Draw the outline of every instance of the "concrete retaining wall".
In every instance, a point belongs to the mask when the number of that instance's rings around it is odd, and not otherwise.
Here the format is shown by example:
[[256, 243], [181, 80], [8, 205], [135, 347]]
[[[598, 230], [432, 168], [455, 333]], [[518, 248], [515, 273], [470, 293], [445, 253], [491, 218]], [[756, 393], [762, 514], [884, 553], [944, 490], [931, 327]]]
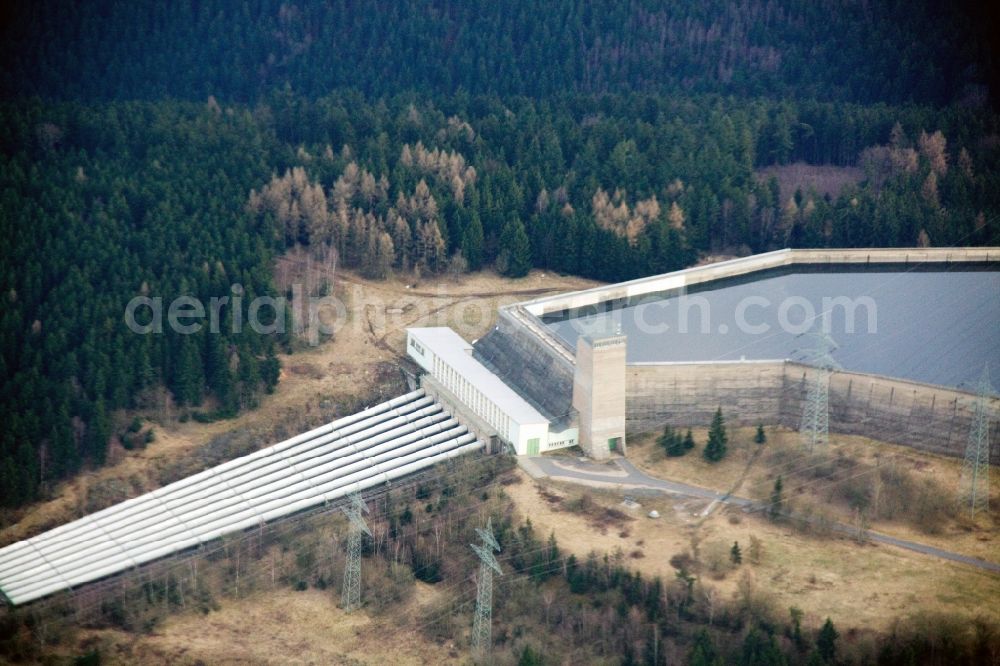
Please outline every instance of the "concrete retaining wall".
[[[793, 362], [764, 362], [667, 364], [632, 364], [627, 369], [627, 419], [630, 432], [657, 430], [667, 423], [676, 426], [707, 426], [716, 408], [721, 405], [728, 422], [736, 425], [777, 424], [798, 429], [808, 385], [815, 370]], [[830, 379], [830, 428], [832, 432], [863, 436], [954, 457], [962, 457], [967, 443], [976, 396], [964, 392], [913, 382], [858, 373], [838, 372]], [[1000, 463], [1000, 426], [997, 422], [1000, 398], [991, 400], [992, 419], [990, 430], [991, 461]]]

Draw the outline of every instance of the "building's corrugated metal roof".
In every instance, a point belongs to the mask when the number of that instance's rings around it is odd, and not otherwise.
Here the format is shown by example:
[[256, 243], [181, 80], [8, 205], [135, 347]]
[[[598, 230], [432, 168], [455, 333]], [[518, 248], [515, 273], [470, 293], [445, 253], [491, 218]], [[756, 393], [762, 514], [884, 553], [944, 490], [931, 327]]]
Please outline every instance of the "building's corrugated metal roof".
[[513, 420], [520, 424], [533, 424], [548, 423], [548, 419], [493, 373], [472, 356], [473, 347], [451, 328], [446, 327], [407, 328], [408, 333], [426, 348], [455, 370], [492, 401]]
[[20, 604], [108, 576], [241, 530], [410, 474], [436, 462], [481, 448], [482, 444], [434, 401], [418, 390], [213, 468], [28, 539], [0, 549], [0, 591], [12, 604]]

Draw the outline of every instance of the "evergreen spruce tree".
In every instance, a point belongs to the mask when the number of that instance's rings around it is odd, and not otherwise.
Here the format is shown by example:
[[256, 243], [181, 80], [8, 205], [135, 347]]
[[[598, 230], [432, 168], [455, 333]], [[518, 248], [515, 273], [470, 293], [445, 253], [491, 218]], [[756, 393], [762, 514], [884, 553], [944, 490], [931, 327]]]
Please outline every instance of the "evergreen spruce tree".
[[745, 638], [742, 646], [740, 664], [760, 666], [786, 666], [788, 662], [774, 638], [773, 634], [755, 627], [750, 630]]
[[498, 259], [498, 267], [501, 273], [509, 277], [517, 278], [526, 276], [532, 267], [530, 242], [522, 222], [519, 218], [515, 217], [506, 224], [500, 237], [500, 251]]
[[0, 506], [16, 506], [27, 499], [18, 496], [18, 491], [17, 482], [18, 476], [13, 457], [5, 457], [0, 460]]
[[816, 644], [817, 650], [821, 658], [827, 663], [834, 663], [836, 656], [836, 641], [839, 636], [830, 618], [828, 617], [821, 629], [817, 638]]
[[756, 433], [754, 439], [755, 443], [760, 444], [766, 443], [766, 435], [762, 424], [758, 424]]
[[818, 652], [814, 650], [809, 655], [805, 663], [805, 666], [824, 666], [825, 662]]
[[[659, 639], [654, 636], [650, 636], [644, 643], [643, 658], [643, 663], [646, 664], [656, 665], [662, 662], [662, 639]], [[654, 632], [658, 631], [655, 623], [650, 631]]]
[[686, 432], [683, 441], [683, 446], [685, 450], [690, 450], [694, 448], [695, 444], [692, 432], [690, 428]]
[[137, 392], [142, 389], [152, 384], [156, 379], [156, 373], [151, 363], [148, 337], [143, 339], [135, 348], [133, 359], [133, 391]]
[[717, 462], [723, 459], [727, 452], [727, 438], [724, 421], [720, 406], [714, 416], [708, 434], [708, 441], [704, 450], [703, 455], [706, 460], [710, 462]]
[[804, 614], [800, 608], [793, 606], [789, 608], [792, 624], [792, 633], [791, 638], [796, 647], [801, 650], [804, 644], [804, 638], [801, 631], [801, 621]]
[[206, 337], [205, 364], [206, 369], [205, 373], [208, 386], [222, 405], [227, 405], [232, 394], [233, 384], [232, 374], [229, 365], [227, 343], [221, 334], [209, 333]]
[[256, 358], [248, 352], [242, 352], [239, 356], [239, 365], [238, 374], [240, 385], [240, 402], [243, 407], [256, 408], [259, 402], [257, 392], [261, 377], [260, 376], [259, 365]]
[[560, 553], [554, 532], [551, 530], [547, 545], [547, 552], [548, 564], [551, 569], [558, 561]]
[[665, 610], [663, 583], [661, 578], [657, 575], [653, 580], [647, 591], [645, 603], [646, 607], [647, 615], [650, 619], [655, 621], [663, 617]]
[[180, 351], [177, 358], [174, 373], [173, 392], [179, 404], [184, 405], [196, 405], [201, 404], [204, 379], [202, 369], [202, 362], [197, 345], [192, 335], [182, 335], [180, 345]]
[[779, 474], [774, 484], [768, 507], [768, 515], [773, 520], [777, 520], [781, 515], [783, 511], [783, 505], [784, 501], [783, 494], [783, 483], [782, 478]]
[[683, 456], [687, 451], [684, 444], [684, 441], [679, 433], [673, 429], [670, 425], [666, 425], [662, 434], [657, 440], [658, 445], [663, 448], [667, 456], [674, 457]]
[[18, 503], [28, 502], [35, 498], [37, 487], [37, 466], [35, 453], [33, 449], [26, 441], [17, 448], [15, 470], [15, 496]]
[[35, 499], [35, 490], [37, 486], [35, 471], [35, 453], [27, 442], [22, 442], [17, 449], [17, 461], [14, 467], [14, 490], [13, 495], [16, 503], [23, 504]]
[[711, 637], [705, 629], [702, 629], [696, 634], [694, 644], [688, 655], [688, 664], [691, 666], [721, 666], [723, 661], [716, 649]]
[[483, 228], [478, 213], [473, 211], [471, 215], [471, 220], [465, 229], [463, 235], [461, 248], [462, 254], [468, 263], [468, 267], [469, 271], [477, 271], [482, 268], [483, 260], [483, 251], [484, 239]]
[[631, 643], [627, 643], [624, 647], [624, 654], [621, 663], [622, 666], [637, 666], [638, 662], [636, 660]]
[[58, 411], [53, 429], [52, 475], [56, 478], [60, 478], [64, 475], [78, 470], [80, 465], [79, 454], [71, 427], [71, 418], [67, 407], [64, 403]]
[[579, 269], [579, 249], [578, 224], [575, 213], [560, 214], [560, 223], [552, 230], [555, 236], [552, 244], [554, 248], [554, 255], [550, 260], [552, 265], [556, 270], [566, 273], [576, 273]]
[[530, 645], [525, 645], [525, 646], [518, 660], [518, 666], [540, 666], [545, 663], [542, 655], [533, 650]]
[[108, 417], [103, 399], [99, 398], [94, 404], [91, 417], [87, 423], [85, 440], [87, 452], [98, 465], [105, 463], [107, 452], [107, 445], [111, 435], [111, 425]]
[[281, 364], [275, 353], [273, 345], [270, 345], [261, 368], [261, 376], [264, 383], [265, 389], [268, 394], [273, 393], [280, 377]]

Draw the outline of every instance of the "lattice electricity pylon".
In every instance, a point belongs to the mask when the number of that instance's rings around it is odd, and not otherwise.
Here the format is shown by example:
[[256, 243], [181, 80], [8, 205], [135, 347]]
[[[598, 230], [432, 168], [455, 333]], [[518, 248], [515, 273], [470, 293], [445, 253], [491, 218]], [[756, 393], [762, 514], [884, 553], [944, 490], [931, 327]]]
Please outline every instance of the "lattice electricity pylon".
[[963, 465], [959, 488], [959, 502], [962, 507], [968, 506], [971, 518], [975, 516], [976, 511], [988, 511], [990, 454], [989, 447], [989, 399], [992, 393], [987, 365], [984, 369], [978, 387], [978, 397], [976, 402]]
[[362, 540], [364, 534], [373, 535], [361, 514], [368, 512], [368, 508], [359, 494], [355, 493], [351, 497], [351, 505], [342, 509], [350, 522], [347, 551], [347, 562], [345, 568], [342, 595], [342, 608], [347, 612], [351, 612], [360, 606], [361, 568], [361, 560]]
[[475, 528], [484, 545], [469, 544], [480, 558], [479, 573], [477, 583], [477, 598], [473, 625], [472, 640], [472, 649], [474, 658], [482, 658], [489, 652], [492, 646], [491, 628], [492, 616], [492, 588], [493, 574], [502, 575], [502, 571], [493, 553], [500, 551], [500, 547], [496, 540], [492, 531], [491, 518], [485, 529]]
[[816, 367], [814, 380], [809, 385], [800, 424], [800, 434], [803, 445], [810, 453], [818, 446], [825, 446], [829, 441], [829, 380], [834, 371], [840, 368], [839, 364], [832, 356], [832, 352], [840, 347], [827, 333], [809, 333], [804, 336], [813, 341], [813, 346], [800, 351], [801, 357], [797, 360]]

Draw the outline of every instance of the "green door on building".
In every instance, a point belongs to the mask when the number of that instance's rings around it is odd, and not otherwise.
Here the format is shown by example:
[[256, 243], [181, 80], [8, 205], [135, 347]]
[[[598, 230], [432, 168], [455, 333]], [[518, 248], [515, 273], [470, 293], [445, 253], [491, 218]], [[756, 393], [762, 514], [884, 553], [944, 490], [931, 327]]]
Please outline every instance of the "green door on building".
[[527, 455], [538, 455], [540, 446], [540, 438], [530, 438], [527, 442]]

